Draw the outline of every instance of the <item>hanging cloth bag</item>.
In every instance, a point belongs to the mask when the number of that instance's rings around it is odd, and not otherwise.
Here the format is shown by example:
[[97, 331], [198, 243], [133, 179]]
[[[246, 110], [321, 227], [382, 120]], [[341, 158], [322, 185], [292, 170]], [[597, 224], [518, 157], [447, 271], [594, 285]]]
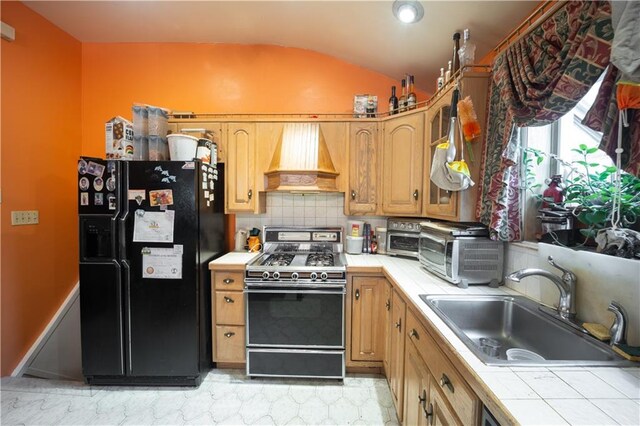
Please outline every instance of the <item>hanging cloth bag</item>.
[[440, 188], [449, 191], [460, 191], [476, 184], [471, 180], [468, 166], [464, 159], [464, 149], [461, 150], [461, 160], [456, 161], [455, 134], [458, 126], [457, 119], [457, 105], [459, 97], [459, 91], [457, 85], [453, 91], [452, 97], [448, 137], [448, 141], [437, 145], [435, 151], [431, 167], [430, 177], [432, 182]]

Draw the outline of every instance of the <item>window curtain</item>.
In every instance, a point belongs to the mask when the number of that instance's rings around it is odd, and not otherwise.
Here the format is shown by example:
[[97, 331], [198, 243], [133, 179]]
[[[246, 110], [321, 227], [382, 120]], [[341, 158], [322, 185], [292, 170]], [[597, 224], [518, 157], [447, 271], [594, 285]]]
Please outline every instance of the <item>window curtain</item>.
[[507, 241], [519, 241], [522, 236], [521, 167], [519, 163], [519, 137], [518, 127], [545, 125], [555, 121], [571, 110], [597, 80], [609, 62], [610, 48], [613, 35], [610, 4], [606, 1], [569, 1], [530, 33], [513, 44], [495, 59], [489, 97], [487, 128], [483, 149], [480, 195], [476, 212], [478, 219], [490, 229], [492, 239]]

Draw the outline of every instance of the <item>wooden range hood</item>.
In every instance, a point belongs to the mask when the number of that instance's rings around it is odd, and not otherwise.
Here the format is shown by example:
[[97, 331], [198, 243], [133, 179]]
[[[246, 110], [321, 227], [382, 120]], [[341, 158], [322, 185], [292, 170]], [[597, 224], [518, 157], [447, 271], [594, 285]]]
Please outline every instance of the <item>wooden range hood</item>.
[[267, 181], [265, 191], [324, 192], [337, 192], [336, 178], [339, 174], [336, 170], [330, 156], [328, 148], [318, 123], [286, 123], [273, 155], [269, 168], [265, 174]]

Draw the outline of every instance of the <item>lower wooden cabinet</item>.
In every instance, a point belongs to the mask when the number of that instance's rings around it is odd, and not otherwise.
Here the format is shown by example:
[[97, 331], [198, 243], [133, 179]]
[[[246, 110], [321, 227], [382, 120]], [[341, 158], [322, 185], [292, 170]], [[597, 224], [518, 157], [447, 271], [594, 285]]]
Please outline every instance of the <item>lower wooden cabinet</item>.
[[245, 361], [245, 326], [235, 326], [215, 325], [215, 362], [228, 362], [232, 363]]
[[412, 425], [425, 426], [429, 424], [429, 411], [430, 395], [429, 395], [431, 376], [426, 366], [420, 357], [415, 347], [411, 344], [407, 344], [405, 355], [404, 396], [405, 400], [403, 417], [405, 425]]
[[438, 388], [438, 385], [432, 377], [430, 387], [430, 395], [427, 410], [428, 410], [427, 415], [429, 419], [429, 425], [438, 426], [448, 426], [453, 425], [458, 426], [463, 426], [463, 424], [456, 416], [453, 409], [450, 407], [442, 393]]
[[403, 407], [404, 375], [404, 361], [405, 339], [404, 330], [406, 326], [406, 303], [395, 289], [393, 293], [391, 312], [392, 312], [389, 331], [391, 335], [390, 344], [391, 348], [390, 365], [390, 373], [389, 383], [393, 401], [400, 421], [402, 421]]
[[388, 284], [386, 279], [369, 277], [353, 277], [351, 291], [352, 300], [351, 323], [351, 360], [356, 361], [383, 361], [386, 343], [385, 316], [379, 314], [385, 310], [385, 289]]
[[383, 318], [384, 316], [385, 340], [385, 345], [383, 361], [383, 371], [388, 381], [391, 373], [390, 365], [391, 353], [391, 347], [390, 338], [391, 340], [390, 325], [392, 312], [391, 311], [392, 306], [393, 292], [391, 284], [386, 280], [384, 288], [384, 301], [385, 307]]
[[233, 269], [228, 270], [212, 270], [212, 290], [211, 294], [212, 318], [212, 354], [214, 362], [236, 364], [245, 362], [245, 303], [243, 291], [243, 272]]

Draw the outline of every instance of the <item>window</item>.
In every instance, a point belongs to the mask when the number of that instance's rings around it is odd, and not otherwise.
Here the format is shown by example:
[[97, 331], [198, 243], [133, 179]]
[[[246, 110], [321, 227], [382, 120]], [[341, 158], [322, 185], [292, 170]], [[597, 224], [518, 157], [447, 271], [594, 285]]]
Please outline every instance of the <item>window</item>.
[[[540, 206], [540, 200], [539, 195], [546, 189], [549, 178], [555, 175], [561, 175], [563, 183], [574, 173], [569, 164], [583, 159], [581, 154], [573, 150], [579, 149], [580, 145], [585, 145], [590, 148], [597, 147], [600, 141], [602, 134], [582, 125], [581, 121], [595, 100], [601, 83], [601, 78], [574, 108], [559, 120], [546, 126], [524, 128], [520, 129], [520, 138], [522, 150], [532, 149], [547, 153], [541, 163], [533, 161], [525, 172], [529, 176], [535, 176], [535, 186], [529, 183], [522, 197], [526, 200], [524, 204], [524, 239], [531, 241], [536, 240], [536, 234], [539, 230], [538, 210]], [[588, 157], [591, 162], [600, 164], [597, 171], [602, 171], [614, 164], [610, 157], [603, 151], [599, 150]]]

